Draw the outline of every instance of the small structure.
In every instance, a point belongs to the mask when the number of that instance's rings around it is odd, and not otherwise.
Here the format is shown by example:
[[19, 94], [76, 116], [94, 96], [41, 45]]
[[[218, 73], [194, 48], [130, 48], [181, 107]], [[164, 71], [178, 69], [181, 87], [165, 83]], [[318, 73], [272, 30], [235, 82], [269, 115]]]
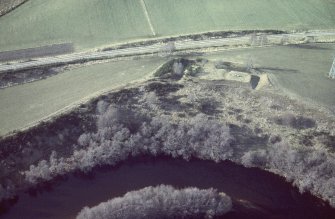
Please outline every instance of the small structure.
[[334, 79], [335, 79], [335, 57], [334, 60], [332, 64], [332, 66], [329, 73], [329, 78]]

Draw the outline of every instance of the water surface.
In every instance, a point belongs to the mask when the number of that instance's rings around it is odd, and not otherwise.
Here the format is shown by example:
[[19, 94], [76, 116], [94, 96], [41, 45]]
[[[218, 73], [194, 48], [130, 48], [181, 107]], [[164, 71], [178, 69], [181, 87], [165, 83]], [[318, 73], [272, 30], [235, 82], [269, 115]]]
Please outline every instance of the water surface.
[[193, 160], [188, 162], [183, 160], [162, 158], [137, 158], [123, 163], [116, 167], [99, 168], [94, 171], [94, 175], [88, 176], [69, 176], [64, 180], [59, 181], [50, 187], [46, 187], [34, 193], [21, 193], [16, 204], [12, 206], [2, 218], [23, 218], [27, 219], [52, 218], [74, 218], [79, 211], [85, 206], [94, 206], [111, 198], [124, 195], [128, 191], [140, 189], [147, 186], [153, 186], [161, 184], [168, 184], [180, 188], [191, 186], [202, 188], [216, 188], [232, 197], [234, 204], [233, 212], [227, 214], [224, 218], [335, 218], [335, 210], [331, 209], [328, 205], [308, 194], [301, 195], [298, 190], [278, 176], [255, 168], [247, 168], [228, 162], [218, 164], [208, 161]]

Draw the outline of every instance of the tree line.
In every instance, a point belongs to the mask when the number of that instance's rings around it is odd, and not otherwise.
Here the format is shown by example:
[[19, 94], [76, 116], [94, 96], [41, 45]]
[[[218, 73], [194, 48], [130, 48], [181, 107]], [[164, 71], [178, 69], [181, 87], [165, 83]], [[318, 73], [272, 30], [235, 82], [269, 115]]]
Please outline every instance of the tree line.
[[77, 219], [106, 219], [111, 218], [118, 219], [131, 219], [135, 218], [140, 219], [150, 218], [154, 219], [169, 218], [211, 218], [222, 215], [230, 211], [232, 207], [232, 202], [230, 197], [213, 189], [205, 189], [201, 190], [197, 188], [187, 188], [179, 190], [167, 185], [161, 185], [156, 187], [147, 187], [137, 191], [132, 191], [127, 193], [122, 197], [120, 197], [109, 200], [91, 208], [86, 207], [81, 210], [77, 216]]

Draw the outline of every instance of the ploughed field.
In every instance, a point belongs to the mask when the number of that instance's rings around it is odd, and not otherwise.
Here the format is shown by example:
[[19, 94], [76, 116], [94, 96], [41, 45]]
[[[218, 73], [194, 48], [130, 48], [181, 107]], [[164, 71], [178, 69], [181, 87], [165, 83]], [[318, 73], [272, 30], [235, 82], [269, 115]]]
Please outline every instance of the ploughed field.
[[27, 2], [13, 11], [0, 18], [0, 51], [12, 50], [37, 47], [50, 44], [73, 43], [76, 50], [80, 50], [103, 46], [105, 45], [133, 40], [154, 37], [145, 12], [145, 7], [157, 37], [215, 31], [242, 30], [269, 29], [294, 30], [319, 29], [334, 29], [335, 25], [333, 12], [335, 8], [335, 2], [324, 0], [284, 0], [280, 1], [272, 0], [238, 0], [234, 1], [226, 0], [167, 0], [163, 1], [151, 0], [144, 0], [145, 6], [138, 0], [93, 0], [35, 0]]

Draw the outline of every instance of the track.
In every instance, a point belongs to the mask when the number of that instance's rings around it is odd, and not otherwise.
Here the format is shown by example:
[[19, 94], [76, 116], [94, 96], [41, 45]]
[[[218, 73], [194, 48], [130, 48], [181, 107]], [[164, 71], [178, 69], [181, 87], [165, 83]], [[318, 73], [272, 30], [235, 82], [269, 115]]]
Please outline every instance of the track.
[[[122, 56], [143, 55], [143, 54], [158, 53], [163, 51], [162, 49], [164, 45], [161, 43], [157, 43], [152, 45], [147, 46], [124, 48], [126, 49], [117, 49], [108, 51], [84, 53], [75, 53], [64, 55], [50, 57], [36, 58], [36, 59], [24, 62], [9, 63], [0, 63], [0, 73], [22, 70], [46, 66], [51, 66], [72, 63], [77, 63], [90, 60], [103, 59], [109, 59]], [[250, 39], [250, 35], [246, 36], [203, 40], [197, 41], [193, 40], [175, 41], [175, 48], [178, 52], [178, 50], [189, 50], [197, 48], [202, 48], [226, 46], [238, 45], [242, 45], [249, 44]], [[279, 34], [271, 35], [267, 35], [268, 41], [271, 43], [275, 42], [279, 43], [284, 37], [288, 37], [289, 40], [299, 40], [311, 37], [315, 38], [320, 37], [330, 37], [335, 40], [335, 32], [311, 32], [309, 33]]]

